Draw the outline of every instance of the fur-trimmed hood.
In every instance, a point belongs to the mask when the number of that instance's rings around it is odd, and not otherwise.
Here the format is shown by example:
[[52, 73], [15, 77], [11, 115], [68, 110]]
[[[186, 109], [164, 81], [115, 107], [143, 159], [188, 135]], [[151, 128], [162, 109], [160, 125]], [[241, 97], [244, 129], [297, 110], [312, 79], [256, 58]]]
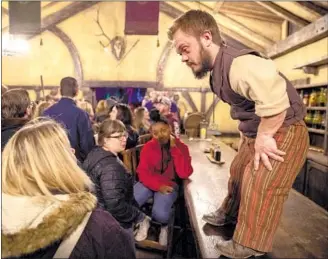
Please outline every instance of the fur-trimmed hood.
[[95, 207], [97, 202], [96, 197], [90, 193], [84, 192], [66, 195], [56, 195], [54, 199], [44, 197], [13, 196], [2, 193], [2, 257], [15, 257], [33, 253], [52, 244], [56, 241], [67, 238], [81, 223], [88, 213], [92, 211]]

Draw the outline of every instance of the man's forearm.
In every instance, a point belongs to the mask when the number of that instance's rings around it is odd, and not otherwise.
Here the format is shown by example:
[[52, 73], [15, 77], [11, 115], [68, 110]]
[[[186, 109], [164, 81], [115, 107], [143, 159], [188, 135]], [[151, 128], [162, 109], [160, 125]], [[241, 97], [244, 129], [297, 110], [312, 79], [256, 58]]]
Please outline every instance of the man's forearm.
[[273, 136], [278, 130], [282, 125], [285, 119], [286, 115], [286, 110], [281, 113], [270, 117], [262, 117], [258, 129], [258, 135], [266, 135]]

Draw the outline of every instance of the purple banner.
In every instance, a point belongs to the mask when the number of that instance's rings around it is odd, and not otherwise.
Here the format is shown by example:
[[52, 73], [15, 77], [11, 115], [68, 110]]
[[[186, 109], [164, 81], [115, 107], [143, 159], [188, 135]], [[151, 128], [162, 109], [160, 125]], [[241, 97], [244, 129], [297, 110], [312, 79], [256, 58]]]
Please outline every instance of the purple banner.
[[125, 32], [126, 35], [158, 35], [159, 11], [159, 2], [155, 1], [127, 1], [126, 4]]

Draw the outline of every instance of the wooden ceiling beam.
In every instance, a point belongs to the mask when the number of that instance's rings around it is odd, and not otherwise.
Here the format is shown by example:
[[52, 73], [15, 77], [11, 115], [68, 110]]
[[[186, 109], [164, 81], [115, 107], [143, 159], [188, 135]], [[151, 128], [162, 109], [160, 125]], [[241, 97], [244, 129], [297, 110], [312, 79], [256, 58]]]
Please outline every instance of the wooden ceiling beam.
[[279, 16], [291, 22], [292, 23], [302, 27], [307, 25], [310, 23], [284, 9], [279, 6], [278, 6], [272, 2], [270, 2], [264, 1], [266, 2], [261, 1], [257, 1], [255, 2], [262, 6]]
[[[257, 43], [250, 39], [251, 36], [245, 37], [241, 35], [224, 24], [223, 24], [219, 18], [214, 16], [219, 26], [222, 33], [226, 35], [230, 36], [230, 38], [234, 39], [238, 42], [240, 42], [249, 48], [252, 48], [258, 51], [262, 52], [265, 50], [265, 46]], [[166, 3], [161, 2], [161, 3], [169, 5], [174, 8], [184, 13], [191, 9], [199, 9], [192, 5], [193, 4], [190, 2], [182, 2], [184, 3], [178, 2], [164, 2]], [[190, 3], [191, 5], [187, 4]]]
[[267, 55], [272, 58], [280, 56], [291, 51], [319, 40], [328, 36], [328, 14], [327, 14], [316, 21], [310, 24], [289, 36], [285, 40], [277, 42], [276, 44], [271, 47], [267, 49]]
[[222, 7], [224, 3], [224, 1], [222, 0], [221, 1], [217, 1], [214, 8], [213, 7], [214, 12], [218, 12]]
[[46, 4], [42, 7], [42, 10], [45, 10], [53, 6], [59, 4], [57, 3], [61, 3], [56, 1], [52, 1]]
[[225, 7], [225, 6], [220, 9], [220, 12], [226, 14], [237, 15], [245, 17], [263, 21], [275, 23], [282, 23], [284, 19], [281, 18], [281, 17], [274, 15], [268, 15], [268, 14], [261, 11], [253, 10], [252, 11], [244, 9], [236, 9], [233, 7]]
[[279, 16], [278, 16], [265, 8], [261, 9], [257, 9], [255, 8], [251, 9], [247, 7], [241, 6], [236, 6], [227, 4], [222, 7], [220, 11], [230, 10], [233, 11], [239, 12], [239, 11], [243, 14], [248, 12], [249, 13], [256, 15], [258, 15], [281, 21], [284, 20]]
[[290, 12], [305, 20], [309, 22], [313, 22], [320, 18], [322, 16], [321, 15], [310, 9], [306, 7], [301, 5], [299, 2], [293, 1], [287, 1], [289, 2], [283, 1], [276, 1], [275, 4]]
[[[238, 49], [253, 48], [263, 51], [264, 51], [264, 48], [260, 46], [250, 43], [250, 45], [244, 44], [245, 39], [234, 33], [230, 31], [225, 31], [224, 33], [221, 29], [222, 33], [222, 36], [226, 41], [228, 45]], [[160, 11], [166, 14], [172, 18], [175, 19], [184, 13], [184, 12], [169, 4], [167, 2], [161, 1], [160, 4]]]
[[328, 2], [326, 1], [313, 1], [314, 4], [322, 7], [328, 9]]
[[[234, 31], [233, 31], [229, 29], [224, 26], [220, 26], [220, 30], [224, 35], [228, 35], [232, 38], [240, 42], [241, 42], [249, 48], [256, 50], [260, 52], [265, 52], [265, 47], [264, 47], [261, 45], [259, 45], [254, 42], [250, 40], [245, 38], [239, 34]], [[229, 41], [228, 44], [229, 46]]]
[[[41, 20], [41, 29], [40, 33], [36, 33], [32, 35], [31, 35], [27, 38], [30, 39], [49, 29], [50, 29], [58, 24], [82, 11], [86, 10], [87, 9], [94, 5], [99, 3], [99, 1], [92, 1], [88, 2], [84, 1], [82, 2], [74, 2], [63, 8], [59, 11], [54, 13], [47, 16]], [[3, 32], [7, 31], [8, 27], [8, 26], [4, 28], [3, 27], [2, 32]]]
[[214, 13], [213, 15], [213, 10], [203, 3], [202, 2], [198, 2], [202, 8], [204, 10], [212, 14], [217, 22], [220, 26], [223, 26], [232, 31], [233, 31], [256, 44], [264, 47], [268, 47], [275, 43], [274, 42], [274, 41], [250, 29], [241, 23], [221, 13]]
[[299, 1], [298, 3], [303, 6], [309, 9], [310, 9], [318, 14], [322, 16], [328, 13], [328, 7], [325, 8], [321, 6], [316, 4], [316, 2], [306, 1]]
[[[47, 16], [41, 21], [42, 25], [41, 29], [41, 33], [49, 28], [53, 27], [67, 19], [85, 10], [98, 3], [100, 3], [97, 1], [93, 1], [95, 2], [74, 2], [71, 4], [65, 7], [59, 11], [54, 13]], [[37, 35], [33, 35], [32, 37], [33, 37]]]

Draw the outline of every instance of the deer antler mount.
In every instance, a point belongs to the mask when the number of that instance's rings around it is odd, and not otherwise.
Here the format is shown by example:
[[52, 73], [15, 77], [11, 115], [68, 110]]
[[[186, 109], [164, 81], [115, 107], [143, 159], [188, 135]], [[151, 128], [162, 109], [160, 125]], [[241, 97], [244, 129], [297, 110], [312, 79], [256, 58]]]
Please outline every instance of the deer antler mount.
[[100, 34], [96, 34], [96, 36], [102, 37], [102, 36], [106, 38], [108, 43], [106, 44], [105, 44], [100, 40], [99, 39], [99, 44], [102, 46], [105, 51], [108, 51], [108, 46], [111, 46], [111, 51], [114, 56], [118, 61], [121, 60], [125, 53], [126, 47], [126, 43], [124, 38], [120, 36], [116, 36], [112, 39], [105, 33], [103, 28], [100, 22], [99, 17], [99, 8], [97, 11], [97, 17], [95, 20], [101, 32]]

